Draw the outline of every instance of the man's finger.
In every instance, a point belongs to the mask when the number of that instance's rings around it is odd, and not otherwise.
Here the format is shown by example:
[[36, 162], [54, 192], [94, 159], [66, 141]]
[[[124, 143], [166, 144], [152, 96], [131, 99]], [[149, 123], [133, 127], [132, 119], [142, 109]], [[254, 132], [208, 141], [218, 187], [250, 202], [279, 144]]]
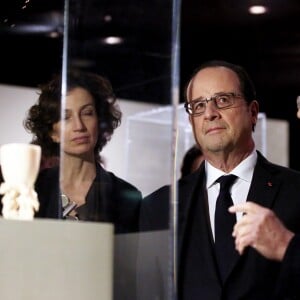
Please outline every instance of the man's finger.
[[259, 209], [263, 208], [263, 207], [253, 202], [248, 201], [246, 202], [241, 204], [237, 204], [230, 207], [229, 208], [229, 212], [234, 213], [238, 212], [247, 213], [253, 213], [257, 211]]

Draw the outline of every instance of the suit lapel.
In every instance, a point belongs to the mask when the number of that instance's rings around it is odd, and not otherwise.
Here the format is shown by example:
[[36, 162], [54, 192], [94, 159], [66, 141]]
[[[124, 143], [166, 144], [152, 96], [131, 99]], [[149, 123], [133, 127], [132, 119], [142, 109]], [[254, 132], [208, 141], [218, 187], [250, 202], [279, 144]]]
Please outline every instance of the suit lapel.
[[190, 208], [192, 204], [192, 200], [195, 195], [195, 191], [197, 191], [201, 182], [203, 182], [205, 174], [204, 169], [204, 164], [202, 164], [199, 171], [187, 177], [179, 182], [179, 206], [178, 233], [179, 233], [178, 237], [179, 257], [181, 256], [182, 249], [184, 236], [186, 231], [187, 224]]
[[256, 203], [265, 207], [272, 208], [275, 197], [281, 184], [280, 180], [277, 179], [271, 166], [270, 163], [259, 154], [257, 164], [255, 168], [252, 181], [247, 199], [247, 201], [251, 201]]
[[189, 236], [187, 232], [191, 215], [195, 206], [195, 201], [198, 201], [200, 213], [200, 218], [198, 220], [202, 229], [201, 238], [201, 245], [202, 251], [206, 252], [205, 256], [207, 257], [207, 263], [210, 267], [210, 271], [218, 282], [218, 273], [214, 255], [213, 239], [211, 231], [208, 208], [207, 197], [205, 190], [205, 182], [206, 184], [204, 162], [197, 173], [187, 177], [184, 181], [180, 182], [179, 189], [179, 205], [178, 248], [179, 262], [181, 262], [183, 252], [183, 248], [186, 242], [185, 237]]

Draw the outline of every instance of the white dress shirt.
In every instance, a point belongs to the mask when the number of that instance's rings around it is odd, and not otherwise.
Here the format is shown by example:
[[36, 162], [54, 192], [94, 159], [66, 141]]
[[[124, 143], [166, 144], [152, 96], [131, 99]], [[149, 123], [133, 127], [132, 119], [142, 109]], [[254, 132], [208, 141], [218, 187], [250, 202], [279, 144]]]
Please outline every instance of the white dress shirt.
[[[232, 174], [238, 176], [231, 188], [231, 196], [234, 204], [237, 204], [246, 202], [247, 196], [249, 191], [254, 169], [257, 159], [257, 153], [254, 148], [252, 153], [237, 166], [228, 174], [214, 167], [205, 160], [206, 179], [207, 178], [206, 186], [208, 195], [208, 201], [210, 222], [212, 231], [213, 237], [215, 236], [214, 220], [216, 203], [217, 198], [219, 194], [220, 184], [215, 181], [221, 176]], [[242, 213], [237, 213], [237, 221], [242, 217]]]

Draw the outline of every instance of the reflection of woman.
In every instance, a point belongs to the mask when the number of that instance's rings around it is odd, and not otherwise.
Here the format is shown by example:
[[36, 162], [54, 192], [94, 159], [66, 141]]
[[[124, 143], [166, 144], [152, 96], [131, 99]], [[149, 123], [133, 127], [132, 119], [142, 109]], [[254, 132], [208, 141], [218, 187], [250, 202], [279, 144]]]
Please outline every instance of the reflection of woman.
[[67, 208], [72, 208], [73, 202], [76, 207], [68, 214], [68, 218], [78, 218], [79, 220], [113, 222], [117, 233], [124, 232], [131, 232], [137, 230], [139, 208], [141, 193], [133, 186], [104, 169], [100, 164], [100, 158], [99, 153], [110, 138], [115, 128], [120, 124], [121, 116], [110, 83], [105, 79], [93, 73], [81, 73], [73, 71], [68, 74], [64, 121], [60, 119], [61, 78], [57, 77], [41, 88], [41, 93], [37, 104], [31, 107], [24, 125], [34, 134], [33, 142], [40, 145], [44, 154], [48, 156], [54, 156], [59, 154], [59, 145], [62, 149], [60, 187], [58, 183], [59, 168], [47, 169], [41, 172], [36, 183], [36, 190], [39, 196], [40, 210], [35, 217], [62, 218]]

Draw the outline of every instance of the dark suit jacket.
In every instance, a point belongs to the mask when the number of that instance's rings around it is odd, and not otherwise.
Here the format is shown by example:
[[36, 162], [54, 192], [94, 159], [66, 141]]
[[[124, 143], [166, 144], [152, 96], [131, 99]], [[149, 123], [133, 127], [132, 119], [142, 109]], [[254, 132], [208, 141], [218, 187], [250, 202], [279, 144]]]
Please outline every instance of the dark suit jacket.
[[[110, 222], [115, 224], [115, 233], [125, 233], [138, 231], [138, 222], [140, 205], [142, 197], [140, 191], [127, 182], [117, 177], [112, 173], [105, 170], [99, 165], [97, 165], [96, 172], [96, 177], [86, 197], [86, 203], [77, 210], [80, 220], [102, 222]], [[40, 208], [35, 217], [40, 218], [49, 218], [62, 219], [62, 207], [59, 184], [59, 170], [57, 167], [43, 170], [39, 175], [35, 186], [40, 204]]]
[[[290, 280], [289, 272], [293, 266], [293, 274], [298, 274], [298, 281], [300, 270], [300, 256], [295, 254], [299, 240], [295, 239], [295, 245], [291, 247], [290, 257], [286, 257], [282, 263], [268, 260], [263, 257], [252, 248], [248, 248], [242, 256], [237, 255], [235, 262], [223, 285], [220, 280], [214, 255], [214, 248], [208, 213], [207, 197], [205, 185], [205, 175], [204, 164], [202, 164], [198, 171], [178, 181], [178, 260], [179, 295], [181, 295], [182, 282], [185, 271], [185, 253], [188, 242], [189, 226], [194, 204], [198, 201], [200, 209], [198, 237], [201, 245], [198, 250], [198, 260], [193, 271], [197, 274], [197, 282], [190, 298], [185, 300], [203, 299], [212, 300], [226, 299], [231, 300], [300, 299], [300, 282], [296, 283]], [[268, 162], [259, 152], [258, 159], [255, 169], [247, 200], [255, 202], [265, 207], [272, 209], [288, 228], [294, 232], [300, 232], [300, 173]], [[140, 227], [141, 231], [165, 229], [169, 227], [169, 187], [165, 186], [148, 196], [143, 200], [141, 208]], [[288, 250], [286, 256], [289, 256]]]

